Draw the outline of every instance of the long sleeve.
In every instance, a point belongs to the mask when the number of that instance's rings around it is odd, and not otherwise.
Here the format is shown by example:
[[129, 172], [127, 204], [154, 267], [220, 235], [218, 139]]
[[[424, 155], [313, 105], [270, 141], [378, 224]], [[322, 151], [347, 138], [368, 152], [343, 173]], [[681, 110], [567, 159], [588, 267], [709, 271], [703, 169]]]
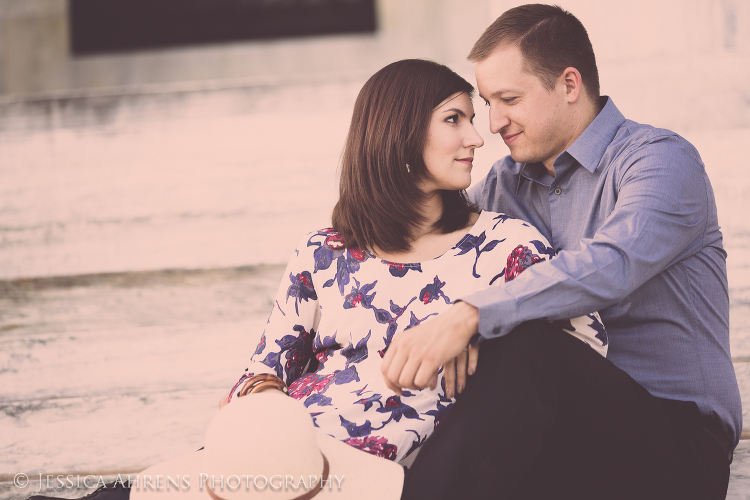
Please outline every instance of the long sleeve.
[[[707, 234], [706, 229], [713, 205], [712, 193], [703, 165], [694, 148], [680, 138], [674, 135], [661, 137], [646, 145], [636, 144], [621, 153], [626, 157], [608, 175], [614, 176], [611, 184], [616, 191], [616, 204], [590, 239], [584, 238], [576, 250], [562, 249], [554, 259], [533, 266], [512, 282], [472, 294], [462, 299], [479, 309], [479, 333], [484, 339], [505, 335], [523, 321], [540, 318], [557, 319], [577, 316], [607, 307], [623, 299], [666, 268], [699, 251], [721, 235]], [[480, 187], [479, 193], [495, 193], [493, 186], [486, 184]], [[492, 206], [491, 200], [479, 200], [482, 206]]]
[[252, 363], [232, 388], [232, 398], [247, 377], [260, 373], [271, 373], [280, 377], [289, 385], [300, 377], [308, 366], [314, 359], [313, 342], [320, 320], [320, 310], [312, 273], [315, 263], [311, 252], [307, 247], [308, 235], [298, 246], [288, 264], [276, 295], [273, 309], [251, 359]]

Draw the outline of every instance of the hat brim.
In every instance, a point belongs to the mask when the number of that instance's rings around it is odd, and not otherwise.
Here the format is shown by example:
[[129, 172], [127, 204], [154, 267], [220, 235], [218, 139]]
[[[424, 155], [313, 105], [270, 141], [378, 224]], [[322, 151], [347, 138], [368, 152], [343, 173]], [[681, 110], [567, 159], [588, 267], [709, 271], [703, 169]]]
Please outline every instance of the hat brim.
[[[307, 490], [284, 486], [284, 478], [273, 478], [242, 476], [224, 477], [208, 474], [207, 454], [197, 451], [149, 467], [132, 480], [130, 500], [212, 500], [206, 487], [211, 487], [215, 495], [226, 500], [246, 500], [265, 499], [290, 500], [304, 494]], [[371, 499], [396, 500], [400, 498], [403, 485], [403, 468], [396, 463], [355, 449], [317, 430], [316, 437], [320, 450], [329, 462], [329, 478], [324, 482], [315, 486], [321, 488], [314, 500], [336, 499], [343, 500], [367, 500]], [[300, 478], [292, 478], [292, 484], [299, 486]], [[303, 478], [309, 488], [311, 482], [310, 478]], [[316, 476], [320, 481], [321, 470]]]

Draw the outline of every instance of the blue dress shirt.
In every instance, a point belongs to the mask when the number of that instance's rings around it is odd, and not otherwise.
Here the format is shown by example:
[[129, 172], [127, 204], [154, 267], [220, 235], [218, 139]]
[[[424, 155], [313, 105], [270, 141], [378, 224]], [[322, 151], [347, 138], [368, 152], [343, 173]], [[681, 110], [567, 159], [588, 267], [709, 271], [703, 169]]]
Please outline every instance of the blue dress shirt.
[[608, 97], [605, 106], [579, 138], [554, 161], [555, 178], [540, 164], [515, 163], [509, 155], [494, 164], [486, 178], [469, 191], [470, 198], [483, 209], [501, 212], [533, 223], [558, 252], [556, 258], [536, 264], [510, 282], [462, 298], [479, 309], [479, 334], [486, 339], [505, 335], [521, 322], [533, 319], [562, 319], [599, 311], [609, 335], [609, 359], [657, 397], [696, 402], [703, 414], [719, 416], [731, 440], [738, 442], [742, 426], [741, 401], [729, 350], [729, 308], [726, 262], [713, 191], [698, 152], [688, 141], [670, 131], [627, 121]]

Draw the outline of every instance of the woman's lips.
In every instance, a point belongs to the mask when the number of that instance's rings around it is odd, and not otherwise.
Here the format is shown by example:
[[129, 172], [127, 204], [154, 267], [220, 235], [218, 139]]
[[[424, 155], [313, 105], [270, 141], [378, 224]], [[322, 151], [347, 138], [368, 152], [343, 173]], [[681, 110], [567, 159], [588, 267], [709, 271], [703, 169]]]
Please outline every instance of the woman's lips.
[[457, 159], [456, 161], [464, 163], [470, 166], [474, 165], [473, 164], [473, 157], [469, 157], [467, 158]]

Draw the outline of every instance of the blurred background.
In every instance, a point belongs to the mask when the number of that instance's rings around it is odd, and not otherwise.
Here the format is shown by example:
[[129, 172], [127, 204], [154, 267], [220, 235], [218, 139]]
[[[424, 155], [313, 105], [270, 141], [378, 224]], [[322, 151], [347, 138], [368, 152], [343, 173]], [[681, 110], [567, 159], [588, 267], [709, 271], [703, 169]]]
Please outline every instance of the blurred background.
[[[392, 61], [419, 56], [447, 64], [473, 83], [473, 67], [465, 59], [475, 40], [502, 11], [525, 2], [491, 0], [0, 0], [0, 410], [0, 498], [23, 498], [8, 482], [15, 473], [127, 472], [199, 447], [218, 399], [240, 375], [261, 331], [289, 255], [304, 232], [328, 226], [337, 194], [337, 166], [357, 91], [371, 74]], [[627, 118], [678, 132], [697, 146], [714, 185], [729, 258], [733, 359], [744, 392], [750, 377], [750, 252], [750, 167], [750, 0], [569, 0], [559, 2], [586, 25], [597, 56], [603, 94], [609, 95]], [[508, 153], [501, 139], [489, 135], [486, 112], [478, 101], [476, 124], [486, 143], [476, 154], [474, 178], [480, 180], [494, 161]]]

